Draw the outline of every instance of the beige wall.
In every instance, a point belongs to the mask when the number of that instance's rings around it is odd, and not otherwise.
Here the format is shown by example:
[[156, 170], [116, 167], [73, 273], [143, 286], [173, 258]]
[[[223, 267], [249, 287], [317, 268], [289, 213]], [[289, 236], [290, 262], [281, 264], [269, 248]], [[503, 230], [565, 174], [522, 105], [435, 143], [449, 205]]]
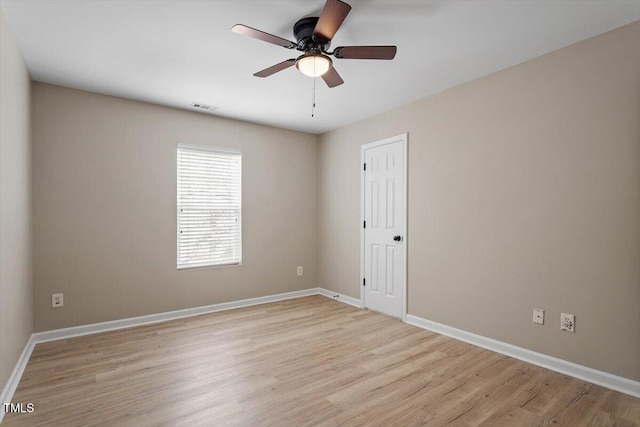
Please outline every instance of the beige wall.
[[[408, 282], [408, 311], [414, 315], [640, 381], [640, 45], [640, 21], [320, 137], [319, 153], [319, 286], [359, 298], [359, 232], [360, 145], [409, 131]], [[572, 334], [558, 330], [560, 311], [576, 315], [576, 332]], [[546, 324], [542, 327], [531, 322], [533, 307], [546, 308]]]
[[13, 39], [3, 12], [0, 9], [0, 225], [0, 390], [3, 389], [32, 331], [31, 231], [31, 189], [30, 166], [31, 144], [30, 137], [30, 79], [21, 56]]
[[[236, 121], [38, 83], [33, 84], [34, 287], [35, 330], [39, 331], [148, 314], [316, 287], [317, 201], [316, 197], [317, 151], [315, 136]], [[243, 151], [243, 266], [176, 270], [176, 146], [177, 142], [239, 148]], [[64, 292], [64, 308], [50, 308], [51, 293]], [[304, 266], [304, 276], [297, 277], [295, 268]]]

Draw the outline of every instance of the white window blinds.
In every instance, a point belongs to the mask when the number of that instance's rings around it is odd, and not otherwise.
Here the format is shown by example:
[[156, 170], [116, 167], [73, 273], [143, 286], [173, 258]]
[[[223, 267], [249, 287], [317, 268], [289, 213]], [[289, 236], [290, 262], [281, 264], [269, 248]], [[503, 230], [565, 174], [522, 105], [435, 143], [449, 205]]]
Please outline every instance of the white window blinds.
[[177, 269], [194, 267], [241, 264], [241, 154], [239, 150], [220, 149], [182, 144], [177, 146]]

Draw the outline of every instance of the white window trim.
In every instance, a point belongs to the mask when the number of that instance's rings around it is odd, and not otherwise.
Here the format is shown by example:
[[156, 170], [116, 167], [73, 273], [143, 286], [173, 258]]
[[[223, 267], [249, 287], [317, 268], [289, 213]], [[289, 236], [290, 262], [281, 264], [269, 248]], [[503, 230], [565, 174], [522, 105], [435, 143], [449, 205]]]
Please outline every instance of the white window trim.
[[196, 150], [213, 152], [223, 154], [229, 154], [240, 155], [242, 160], [242, 151], [239, 149], [216, 147], [184, 143], [178, 143], [176, 146], [176, 190], [176, 216], [175, 220], [176, 226], [176, 262], [177, 270], [186, 270], [198, 268], [212, 268], [236, 266], [242, 265], [242, 257], [243, 253], [242, 246], [243, 239], [242, 226], [242, 203], [242, 161], [240, 163], [240, 174], [239, 178], [240, 190], [240, 203], [239, 212], [240, 216], [239, 227], [239, 258], [238, 262], [214, 264], [179, 265], [180, 249], [180, 224], [178, 214], [178, 205], [179, 195], [178, 176], [177, 153], [179, 148], [184, 148]]

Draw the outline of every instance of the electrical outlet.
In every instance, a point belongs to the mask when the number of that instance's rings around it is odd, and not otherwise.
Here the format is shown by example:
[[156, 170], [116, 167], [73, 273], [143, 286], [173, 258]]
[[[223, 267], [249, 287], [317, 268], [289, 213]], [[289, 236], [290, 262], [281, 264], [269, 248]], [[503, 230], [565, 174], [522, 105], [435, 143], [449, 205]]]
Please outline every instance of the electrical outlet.
[[63, 294], [61, 293], [57, 293], [59, 294], [52, 294], [52, 307], [55, 308], [62, 307], [64, 304], [63, 298]]
[[543, 325], [544, 323], [544, 309], [540, 309], [534, 308], [533, 311], [533, 323], [535, 323]]
[[303, 268], [302, 266], [298, 266], [297, 269], [297, 276], [303, 276]]
[[567, 331], [570, 332], [575, 332], [575, 316], [571, 314], [569, 314], [561, 313], [561, 330]]

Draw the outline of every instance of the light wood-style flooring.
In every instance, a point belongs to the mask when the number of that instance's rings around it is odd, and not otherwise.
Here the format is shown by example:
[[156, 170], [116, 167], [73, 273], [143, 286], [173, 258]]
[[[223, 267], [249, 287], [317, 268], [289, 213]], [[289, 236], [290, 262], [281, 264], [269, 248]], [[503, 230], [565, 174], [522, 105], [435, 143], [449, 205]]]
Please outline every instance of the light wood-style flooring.
[[33, 403], [36, 410], [30, 414], [7, 413], [2, 426], [301, 426], [305, 425], [456, 426], [640, 426], [640, 399], [632, 397], [436, 334], [370, 311], [357, 309], [321, 296], [313, 296], [36, 345], [12, 402]]

